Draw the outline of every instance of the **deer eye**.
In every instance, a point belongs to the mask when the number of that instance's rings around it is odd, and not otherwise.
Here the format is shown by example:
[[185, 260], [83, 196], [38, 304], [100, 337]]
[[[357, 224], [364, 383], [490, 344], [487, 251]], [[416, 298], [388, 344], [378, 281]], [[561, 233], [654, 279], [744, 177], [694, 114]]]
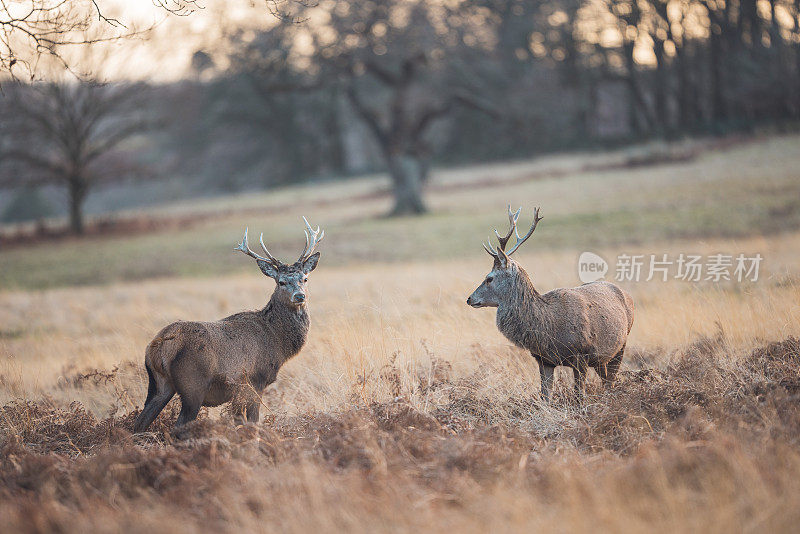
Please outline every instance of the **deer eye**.
[[286, 284], [287, 283], [283, 280], [279, 280], [278, 283], [281, 286], [285, 286]]
[[488, 276], [486, 279], [486, 282], [487, 284], [492, 282], [493, 281], [493, 277], [492, 276]]
[[304, 283], [308, 281], [308, 278], [306, 277], [304, 277], [303, 280]]

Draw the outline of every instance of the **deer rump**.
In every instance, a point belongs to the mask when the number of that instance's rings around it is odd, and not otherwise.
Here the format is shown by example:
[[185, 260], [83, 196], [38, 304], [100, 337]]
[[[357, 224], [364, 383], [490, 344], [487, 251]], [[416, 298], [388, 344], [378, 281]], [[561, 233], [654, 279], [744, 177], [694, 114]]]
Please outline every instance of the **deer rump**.
[[[275, 380], [277, 372], [270, 373], [273, 367], [265, 356], [264, 340], [271, 337], [259, 322], [248, 318], [246, 314], [237, 314], [217, 322], [176, 322], [163, 329], [148, 347], [145, 356], [145, 365], [164, 380], [169, 381], [176, 391], [199, 388], [206, 392], [202, 400], [202, 406], [216, 406], [241, 397], [247, 393], [248, 385], [261, 389]], [[182, 383], [175, 384], [172, 377]]]
[[147, 347], [145, 357], [145, 365], [149, 380], [148, 394], [144, 407], [135, 424], [136, 432], [146, 428], [176, 393], [197, 409], [201, 406], [214, 406], [233, 401], [234, 412], [256, 401], [257, 393], [274, 381], [277, 375], [277, 369], [264, 354], [263, 340], [266, 336], [261, 325], [244, 317], [232, 316], [215, 323], [177, 322], [165, 327]]

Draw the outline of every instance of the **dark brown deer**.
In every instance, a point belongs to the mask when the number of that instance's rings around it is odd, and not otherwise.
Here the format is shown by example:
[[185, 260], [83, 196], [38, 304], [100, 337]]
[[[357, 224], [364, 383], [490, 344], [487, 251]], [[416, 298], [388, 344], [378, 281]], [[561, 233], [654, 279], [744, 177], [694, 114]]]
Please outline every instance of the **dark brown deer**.
[[[549, 401], [555, 366], [568, 366], [573, 369], [576, 394], [583, 395], [587, 370], [593, 366], [605, 384], [612, 383], [621, 364], [628, 334], [632, 328], [634, 307], [632, 297], [613, 283], [602, 281], [589, 283], [573, 288], [559, 288], [542, 295], [534, 287], [526, 271], [511, 256], [533, 233], [541, 219], [538, 207], [534, 212], [533, 225], [522, 239], [516, 229], [521, 208], [513, 213], [509, 205], [508, 212], [510, 227], [506, 236], [501, 236], [495, 231], [499, 244], [497, 248], [484, 244], [484, 248], [494, 259], [492, 270], [467, 300], [468, 305], [475, 307], [497, 307], [496, 323], [500, 331], [516, 345], [529, 351], [539, 364], [542, 394]], [[513, 234], [517, 241], [509, 251], [504, 249]]]
[[263, 273], [276, 281], [276, 288], [263, 310], [238, 313], [215, 322], [176, 322], [162, 329], [146, 348], [145, 365], [149, 380], [148, 392], [144, 407], [134, 423], [134, 432], [145, 431], [177, 391], [182, 404], [176, 428], [196, 418], [201, 406], [216, 406], [231, 401], [239, 421], [244, 410], [248, 421], [258, 421], [262, 390], [274, 381], [282, 365], [299, 352], [305, 343], [310, 324], [306, 304], [307, 275], [316, 267], [320, 254], [313, 252], [324, 236], [324, 231], [312, 229], [305, 218], [306, 245], [298, 260], [289, 266], [273, 257], [264, 245], [263, 233], [260, 240], [265, 256], [258, 255], [249, 248], [246, 229], [242, 242], [234, 249], [254, 258]]

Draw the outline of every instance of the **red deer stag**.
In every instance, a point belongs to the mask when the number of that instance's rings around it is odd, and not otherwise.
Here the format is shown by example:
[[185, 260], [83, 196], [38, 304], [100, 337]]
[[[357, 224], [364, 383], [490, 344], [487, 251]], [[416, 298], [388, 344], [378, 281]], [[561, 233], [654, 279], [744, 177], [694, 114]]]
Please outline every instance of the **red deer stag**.
[[[508, 212], [510, 227], [506, 236], [501, 236], [495, 231], [499, 244], [497, 248], [484, 244], [484, 248], [494, 259], [493, 267], [482, 283], [466, 301], [472, 307], [497, 307], [496, 323], [502, 334], [516, 345], [531, 352], [539, 366], [543, 398], [549, 400], [555, 366], [568, 366], [573, 369], [576, 393], [580, 398], [583, 394], [587, 369], [593, 366], [605, 384], [612, 382], [621, 364], [628, 335], [633, 325], [634, 305], [631, 296], [614, 284], [603, 281], [589, 283], [573, 288], [559, 288], [542, 295], [536, 290], [527, 273], [511, 256], [533, 233], [540, 221], [539, 208], [535, 208], [532, 226], [524, 237], [519, 236], [516, 225], [522, 208], [513, 213], [509, 205]], [[509, 251], [504, 250], [513, 233], [517, 241]]]
[[145, 364], [149, 380], [148, 392], [144, 407], [134, 423], [134, 432], [145, 431], [177, 391], [182, 404], [176, 428], [196, 418], [201, 406], [216, 406], [231, 401], [240, 421], [243, 409], [249, 422], [258, 421], [261, 392], [266, 386], [274, 382], [281, 366], [300, 351], [306, 340], [310, 322], [306, 306], [306, 287], [309, 273], [316, 267], [320, 254], [313, 252], [324, 236], [324, 231], [313, 230], [305, 218], [306, 245], [298, 260], [289, 266], [271, 255], [264, 244], [263, 233], [260, 240], [265, 256], [258, 255], [249, 248], [246, 229], [242, 242], [234, 249], [254, 258], [263, 273], [276, 281], [276, 287], [269, 301], [263, 309], [238, 313], [215, 322], [175, 322], [161, 330], [146, 349]]

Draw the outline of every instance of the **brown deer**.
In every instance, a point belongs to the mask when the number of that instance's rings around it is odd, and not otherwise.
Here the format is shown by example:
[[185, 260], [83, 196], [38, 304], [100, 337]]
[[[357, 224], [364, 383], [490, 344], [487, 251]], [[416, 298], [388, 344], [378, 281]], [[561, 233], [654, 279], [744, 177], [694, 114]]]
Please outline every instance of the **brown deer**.
[[231, 401], [238, 421], [244, 410], [248, 421], [258, 422], [261, 393], [266, 386], [274, 382], [282, 365], [299, 352], [305, 343], [310, 324], [306, 304], [306, 287], [309, 273], [316, 267], [320, 254], [313, 252], [324, 236], [324, 231], [313, 230], [304, 216], [306, 240], [305, 248], [295, 263], [287, 265], [273, 257], [264, 244], [262, 233], [260, 241], [265, 257], [249, 249], [246, 229], [241, 243], [234, 249], [254, 258], [262, 272], [276, 281], [276, 287], [268, 303], [262, 310], [238, 313], [215, 322], [175, 322], [161, 330], [146, 348], [145, 365], [149, 380], [148, 392], [144, 407], [134, 423], [134, 432], [145, 431], [177, 391], [182, 404], [176, 428], [196, 418], [201, 406], [216, 406]]
[[[543, 398], [549, 400], [556, 366], [568, 366], [573, 369], [576, 394], [579, 398], [583, 396], [588, 367], [593, 367], [606, 385], [612, 382], [621, 364], [628, 334], [632, 328], [634, 305], [631, 296], [614, 284], [603, 281], [589, 283], [573, 288], [559, 288], [542, 295], [535, 288], [525, 270], [511, 256], [533, 233], [540, 221], [539, 208], [535, 208], [532, 226], [524, 237], [518, 236], [517, 223], [521, 208], [514, 212], [508, 206], [510, 229], [504, 237], [495, 230], [499, 245], [496, 249], [484, 243], [484, 248], [494, 259], [492, 271], [466, 301], [472, 307], [497, 307], [496, 323], [500, 331], [514, 344], [530, 352], [539, 365]], [[506, 246], [513, 233], [516, 239], [514, 246], [506, 252]]]

